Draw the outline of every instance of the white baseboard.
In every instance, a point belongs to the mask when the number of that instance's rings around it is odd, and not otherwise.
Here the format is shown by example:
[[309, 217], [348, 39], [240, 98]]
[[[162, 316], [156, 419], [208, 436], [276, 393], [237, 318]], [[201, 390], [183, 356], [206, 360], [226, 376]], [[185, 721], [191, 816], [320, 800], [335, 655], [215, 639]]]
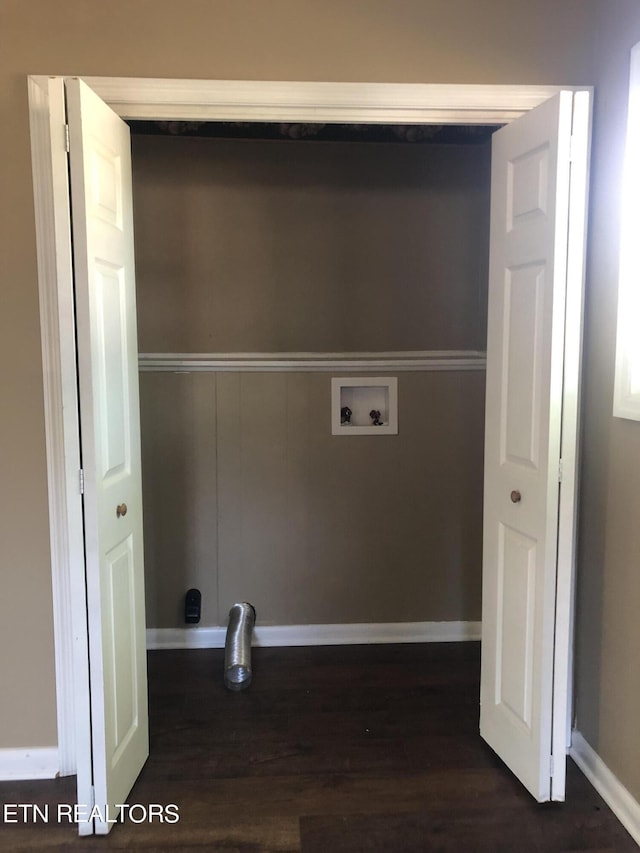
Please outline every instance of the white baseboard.
[[[449, 642], [480, 640], [481, 622], [452, 622], [433, 622], [326, 624], [278, 626], [259, 626], [254, 629], [252, 645], [258, 647], [365, 644], [382, 643]], [[164, 649], [224, 648], [227, 627], [193, 627], [173, 629], [147, 629], [147, 648], [151, 650]]]
[[223, 648], [225, 642], [226, 628], [218, 627], [195, 627], [191, 628], [180, 628], [168, 629], [146, 628], [147, 650], [173, 649]]
[[45, 748], [36, 748], [0, 749], [0, 781], [21, 780], [50, 779], [55, 778], [59, 772], [59, 756], [57, 747], [49, 747]]
[[617, 778], [588, 743], [579, 731], [574, 730], [572, 734], [572, 743], [568, 753], [636, 842], [640, 845], [640, 804]]

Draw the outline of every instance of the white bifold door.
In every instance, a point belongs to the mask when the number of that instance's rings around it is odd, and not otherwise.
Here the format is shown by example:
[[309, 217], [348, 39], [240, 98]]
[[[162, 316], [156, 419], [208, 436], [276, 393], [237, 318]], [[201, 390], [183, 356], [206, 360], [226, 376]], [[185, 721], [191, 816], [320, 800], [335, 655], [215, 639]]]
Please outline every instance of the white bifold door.
[[78, 764], [85, 766], [78, 779], [92, 779], [92, 790], [78, 791], [82, 832], [108, 833], [148, 756], [148, 730], [138, 372], [131, 175], [129, 127], [79, 79], [66, 80], [67, 117], [68, 121], [80, 408], [82, 465], [84, 476], [84, 515], [91, 719], [91, 744], [77, 744]]
[[491, 229], [487, 371], [483, 551], [482, 666], [480, 731], [485, 739], [538, 801], [564, 799], [570, 642], [571, 560], [564, 557], [571, 552], [572, 518], [573, 495], [565, 493], [565, 505], [561, 505], [562, 490], [574, 489], [575, 470], [562, 470], [562, 448], [566, 447], [567, 467], [575, 467], [575, 410], [570, 419], [564, 410], [567, 399], [576, 408], [578, 352], [566, 359], [567, 341], [579, 345], [582, 245], [584, 206], [569, 203], [585, 196], [589, 93], [564, 91], [493, 135], [492, 152]]
[[[571, 318], [566, 311], [573, 192], [577, 180], [586, 181], [586, 161], [576, 171], [570, 154], [577, 141], [575, 93], [565, 91], [495, 133], [493, 145], [484, 517], [483, 630], [480, 728], [483, 736], [538, 800], [563, 799], [571, 597], [566, 565], [559, 563], [559, 522], [563, 509], [559, 471], [561, 448], [571, 430], [563, 429], [563, 406], [567, 399], [566, 342], [580, 322], [577, 296]], [[80, 826], [80, 832], [108, 833], [148, 756], [148, 735], [137, 348], [136, 333], [130, 142], [127, 125], [78, 79], [65, 80], [70, 144], [70, 169], [82, 452], [91, 721], [78, 721], [78, 731], [92, 732], [77, 742], [79, 804], [97, 808]], [[573, 273], [581, 280], [581, 258]]]

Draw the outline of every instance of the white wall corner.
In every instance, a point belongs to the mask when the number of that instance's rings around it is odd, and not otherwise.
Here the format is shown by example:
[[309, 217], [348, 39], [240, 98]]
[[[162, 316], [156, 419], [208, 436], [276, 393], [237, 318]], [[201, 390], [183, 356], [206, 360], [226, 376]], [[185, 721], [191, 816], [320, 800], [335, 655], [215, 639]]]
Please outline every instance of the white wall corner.
[[635, 841], [640, 845], [640, 804], [611, 771], [579, 731], [574, 730], [569, 754]]
[[57, 777], [59, 773], [59, 756], [57, 747], [48, 747], [0, 749], [0, 781], [50, 779]]

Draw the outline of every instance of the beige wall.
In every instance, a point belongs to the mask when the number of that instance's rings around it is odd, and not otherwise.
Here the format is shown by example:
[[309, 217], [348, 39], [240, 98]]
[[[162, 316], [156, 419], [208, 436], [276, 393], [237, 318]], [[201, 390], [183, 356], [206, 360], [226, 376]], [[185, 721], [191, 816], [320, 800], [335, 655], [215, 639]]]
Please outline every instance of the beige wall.
[[[56, 741], [50, 578], [41, 374], [26, 82], [28, 73], [264, 79], [429, 82], [591, 83], [593, 76], [591, 64], [592, 14], [597, 0], [517, 0], [426, 2], [422, 0], [274, 0], [268, 4], [260, 0], [184, 0], [180, 1], [119, 0], [106, 4], [90, 4], [83, 0], [4, 0], [0, 6], [0, 120], [4, 129], [0, 170], [0, 248], [3, 261], [0, 294], [0, 357], [12, 372], [3, 381], [3, 415], [0, 421], [0, 465], [4, 486], [4, 510], [0, 517], [0, 566], [4, 576], [0, 610], [0, 679], [5, 687], [0, 706], [0, 747], [50, 745]], [[26, 597], [31, 605], [27, 616], [14, 604]]]
[[184, 596], [187, 589], [195, 586], [201, 590], [203, 598], [203, 624], [217, 624], [218, 571], [217, 566], [217, 431], [215, 377], [207, 374], [141, 373], [140, 390], [143, 479], [146, 614], [148, 627], [178, 627], [184, 625]]
[[133, 138], [134, 197], [139, 340], [141, 352], [320, 352], [464, 349], [485, 349], [486, 336], [490, 145], [400, 145], [396, 144], [247, 141], [139, 136]]
[[[400, 435], [346, 439], [331, 436], [331, 374], [143, 374], [141, 397], [148, 626], [162, 628], [183, 626], [182, 601], [190, 585], [203, 589], [203, 625], [223, 625], [234, 600], [251, 600], [263, 624], [476, 620], [480, 618], [483, 423], [484, 374], [401, 374], [399, 381]], [[490, 146], [234, 141], [144, 136], [133, 139], [137, 290], [140, 350], [151, 352], [261, 352], [477, 349], [485, 347]]]
[[400, 428], [397, 436], [332, 436], [330, 422], [331, 374], [320, 373], [141, 374], [143, 471], [148, 627], [172, 628], [184, 625], [183, 606], [185, 590], [194, 585], [203, 591], [202, 625], [226, 625], [228, 610], [236, 600], [251, 600], [262, 625], [330, 623], [480, 620], [484, 373], [475, 371], [450, 373], [403, 373], [398, 378]]
[[629, 49], [640, 40], [640, 10], [635, 0], [616, 0], [616, 4], [603, 4], [596, 37], [596, 89], [592, 176], [590, 242], [586, 311], [583, 410], [583, 454], [581, 486], [576, 674], [577, 686], [577, 727], [636, 799], [640, 799], [640, 669], [637, 664], [640, 641], [640, 423], [612, 418], [617, 291], [620, 191], [629, 68]]

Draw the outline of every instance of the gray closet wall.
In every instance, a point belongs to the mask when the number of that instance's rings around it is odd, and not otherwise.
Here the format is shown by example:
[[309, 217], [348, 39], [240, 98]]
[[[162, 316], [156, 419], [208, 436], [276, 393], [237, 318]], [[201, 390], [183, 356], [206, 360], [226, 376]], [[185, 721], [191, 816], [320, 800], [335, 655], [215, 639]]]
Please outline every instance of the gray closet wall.
[[[391, 372], [398, 377], [400, 430], [397, 436], [332, 437], [329, 382], [335, 373], [279, 372], [141, 373], [141, 392], [148, 627], [180, 627], [184, 592], [192, 585], [203, 590], [203, 625], [225, 624], [229, 606], [238, 598], [253, 601], [264, 624], [478, 620], [480, 616], [484, 372]], [[293, 352], [381, 352], [405, 350], [481, 350], [485, 348], [490, 151], [487, 144], [461, 146], [249, 141], [133, 136], [139, 350], [158, 353]]]

